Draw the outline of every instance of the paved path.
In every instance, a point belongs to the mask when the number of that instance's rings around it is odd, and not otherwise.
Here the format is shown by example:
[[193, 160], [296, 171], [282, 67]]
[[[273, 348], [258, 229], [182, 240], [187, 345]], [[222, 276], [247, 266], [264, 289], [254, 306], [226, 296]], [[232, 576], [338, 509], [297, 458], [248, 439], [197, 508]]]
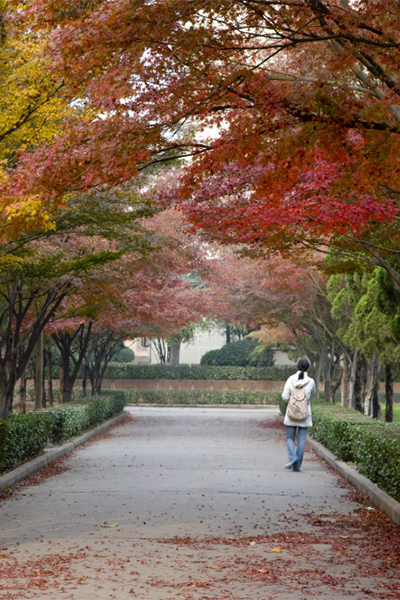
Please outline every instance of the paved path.
[[286, 456], [283, 429], [277, 425], [275, 409], [129, 408], [130, 419], [75, 451], [55, 467], [58, 474], [43, 479], [39, 484], [24, 486], [0, 504], [1, 539], [0, 548], [0, 598], [80, 599], [203, 600], [280, 600], [400, 598], [400, 538], [398, 528], [322, 463], [311, 451], [307, 451], [301, 474], [282, 469]]

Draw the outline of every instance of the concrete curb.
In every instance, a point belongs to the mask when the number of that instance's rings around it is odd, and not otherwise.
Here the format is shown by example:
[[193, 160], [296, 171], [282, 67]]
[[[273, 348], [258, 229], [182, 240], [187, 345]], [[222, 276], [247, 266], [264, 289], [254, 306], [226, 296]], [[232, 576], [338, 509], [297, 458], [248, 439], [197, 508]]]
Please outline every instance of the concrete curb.
[[400, 527], [400, 503], [393, 498], [368, 479], [344, 462], [337, 460], [334, 455], [321, 444], [313, 439], [307, 438], [307, 444], [323, 459], [336, 471], [357, 489], [371, 499], [372, 503], [388, 515], [391, 520]]
[[51, 462], [65, 455], [92, 438], [120, 422], [128, 414], [124, 411], [85, 433], [69, 442], [61, 446], [54, 448], [49, 448], [45, 450], [44, 454], [22, 465], [0, 477], [0, 493], [39, 471]]

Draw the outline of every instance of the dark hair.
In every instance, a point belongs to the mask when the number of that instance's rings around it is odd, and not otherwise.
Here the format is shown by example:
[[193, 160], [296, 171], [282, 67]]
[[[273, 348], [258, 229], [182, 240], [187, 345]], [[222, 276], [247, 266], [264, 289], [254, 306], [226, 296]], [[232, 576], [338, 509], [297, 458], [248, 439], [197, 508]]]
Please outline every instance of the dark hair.
[[302, 372], [299, 373], [298, 379], [304, 379], [304, 372], [306, 372], [310, 367], [310, 363], [307, 358], [302, 358], [298, 360], [297, 366], [298, 370]]

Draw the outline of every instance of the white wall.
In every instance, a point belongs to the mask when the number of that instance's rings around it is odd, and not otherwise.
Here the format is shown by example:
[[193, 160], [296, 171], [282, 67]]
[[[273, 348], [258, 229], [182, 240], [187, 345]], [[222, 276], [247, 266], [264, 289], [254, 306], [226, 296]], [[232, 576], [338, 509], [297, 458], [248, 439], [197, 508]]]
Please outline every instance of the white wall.
[[225, 336], [223, 334], [216, 332], [207, 332], [199, 331], [192, 342], [188, 344], [182, 344], [180, 352], [180, 364], [199, 364], [202, 356], [210, 350], [220, 349], [226, 342]]
[[274, 350], [274, 357], [275, 363], [273, 363], [277, 366], [290, 365], [296, 365], [296, 362], [295, 362], [288, 358], [287, 354], [278, 350]]

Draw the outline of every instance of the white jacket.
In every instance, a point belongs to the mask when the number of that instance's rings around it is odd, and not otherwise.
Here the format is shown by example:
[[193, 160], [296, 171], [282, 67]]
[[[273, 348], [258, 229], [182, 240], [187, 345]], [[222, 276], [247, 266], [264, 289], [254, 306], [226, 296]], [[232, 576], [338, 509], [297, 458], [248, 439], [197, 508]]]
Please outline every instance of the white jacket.
[[300, 421], [291, 420], [287, 415], [287, 410], [283, 421], [284, 425], [306, 427], [312, 427], [312, 421], [310, 398], [316, 394], [316, 386], [314, 380], [305, 373], [303, 379], [298, 378], [301, 371], [298, 371], [297, 373], [289, 377], [285, 384], [282, 394], [282, 398], [285, 402], [289, 401], [291, 391], [296, 387], [296, 388], [304, 386], [308, 402], [308, 417]]

